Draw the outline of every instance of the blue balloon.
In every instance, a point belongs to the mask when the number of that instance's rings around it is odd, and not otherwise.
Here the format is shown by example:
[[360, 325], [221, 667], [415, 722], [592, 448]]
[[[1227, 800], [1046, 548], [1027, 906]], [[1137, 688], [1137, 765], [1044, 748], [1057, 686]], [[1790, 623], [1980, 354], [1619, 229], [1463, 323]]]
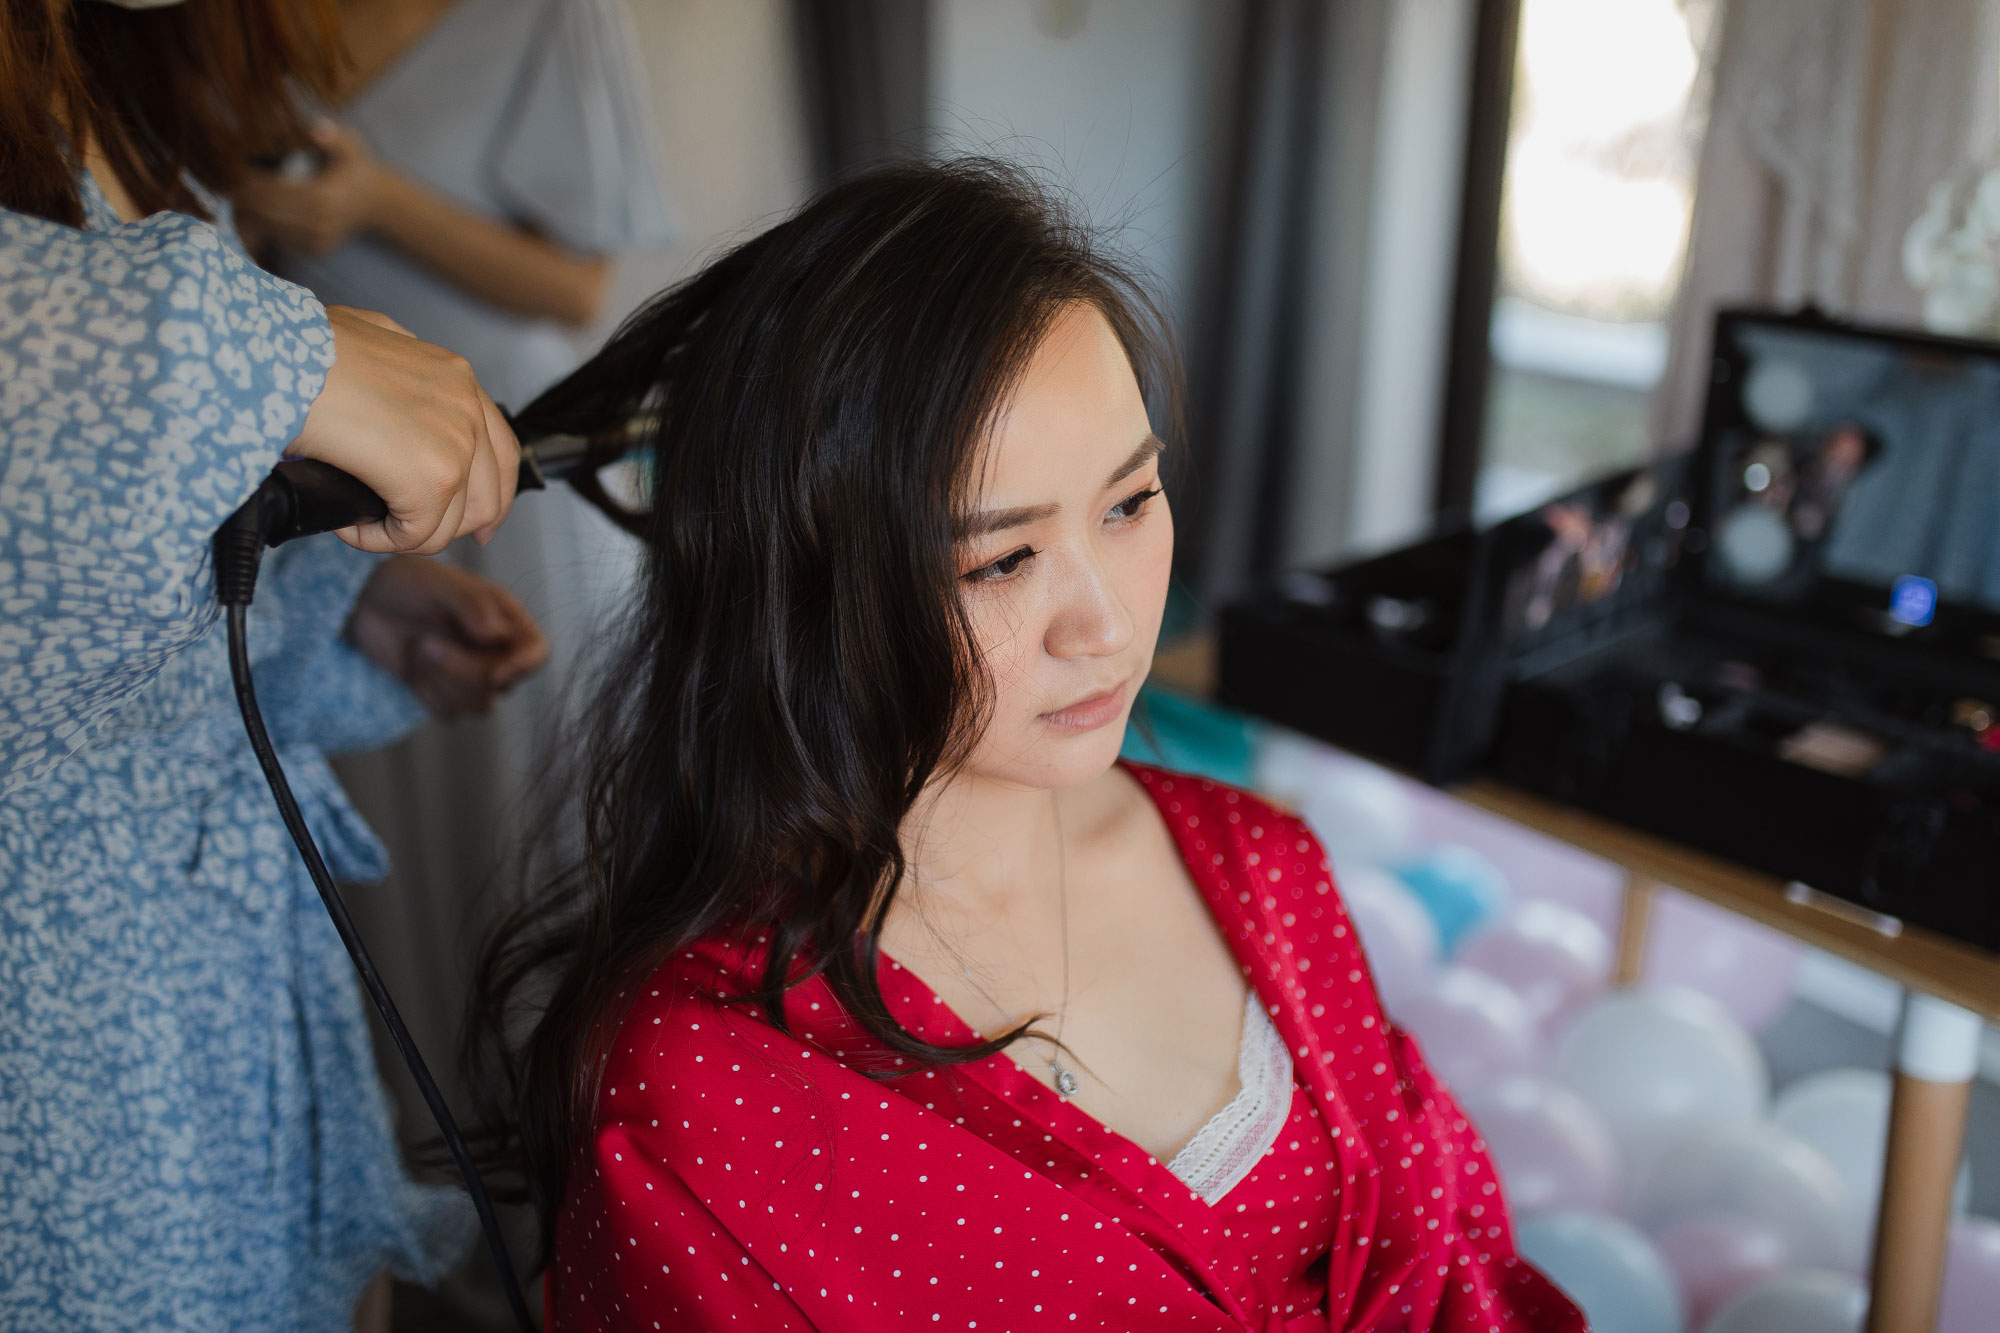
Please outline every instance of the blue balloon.
[[1489, 859], [1469, 847], [1446, 843], [1393, 867], [1394, 872], [1422, 902], [1436, 922], [1444, 952], [1449, 956], [1463, 937], [1504, 910], [1513, 896], [1507, 877]]
[[1649, 1240], [1629, 1224], [1605, 1214], [1576, 1211], [1547, 1213], [1520, 1223], [1515, 1235], [1520, 1255], [1537, 1267], [1581, 1307], [1592, 1333], [1682, 1333], [1684, 1314], [1674, 1274]]

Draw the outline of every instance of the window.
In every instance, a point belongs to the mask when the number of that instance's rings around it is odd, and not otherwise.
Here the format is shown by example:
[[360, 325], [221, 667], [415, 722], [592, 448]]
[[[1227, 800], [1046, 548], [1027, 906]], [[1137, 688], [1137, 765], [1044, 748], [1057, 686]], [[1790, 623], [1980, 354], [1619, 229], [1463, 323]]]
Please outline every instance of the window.
[[1518, 511], [1579, 481], [1635, 463], [1650, 452], [1651, 397], [1666, 367], [1669, 312], [1682, 269], [1706, 102], [1700, 60], [1712, 9], [1698, 0], [1521, 0], [1511, 108], [1501, 187], [1497, 271], [1487, 333], [1488, 365], [1475, 492], [1476, 511], [1487, 520]]

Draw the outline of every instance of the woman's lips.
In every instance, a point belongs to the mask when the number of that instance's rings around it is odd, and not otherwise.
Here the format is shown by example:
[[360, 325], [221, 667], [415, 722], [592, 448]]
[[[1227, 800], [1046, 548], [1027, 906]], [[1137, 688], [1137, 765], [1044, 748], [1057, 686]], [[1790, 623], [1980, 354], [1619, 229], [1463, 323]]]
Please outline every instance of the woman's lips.
[[1124, 688], [1122, 684], [1113, 689], [1079, 700], [1060, 709], [1042, 713], [1041, 719], [1056, 730], [1071, 733], [1083, 733], [1098, 729], [1117, 719], [1124, 711]]

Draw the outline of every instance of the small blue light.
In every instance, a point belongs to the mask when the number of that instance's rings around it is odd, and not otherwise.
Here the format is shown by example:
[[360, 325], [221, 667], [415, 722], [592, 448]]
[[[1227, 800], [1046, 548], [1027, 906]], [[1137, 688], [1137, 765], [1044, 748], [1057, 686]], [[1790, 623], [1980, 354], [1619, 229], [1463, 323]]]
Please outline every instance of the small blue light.
[[1891, 588], [1890, 616], [1902, 624], [1917, 627], [1929, 625], [1935, 617], [1938, 598], [1937, 585], [1931, 580], [1917, 576], [1901, 576], [1896, 579]]

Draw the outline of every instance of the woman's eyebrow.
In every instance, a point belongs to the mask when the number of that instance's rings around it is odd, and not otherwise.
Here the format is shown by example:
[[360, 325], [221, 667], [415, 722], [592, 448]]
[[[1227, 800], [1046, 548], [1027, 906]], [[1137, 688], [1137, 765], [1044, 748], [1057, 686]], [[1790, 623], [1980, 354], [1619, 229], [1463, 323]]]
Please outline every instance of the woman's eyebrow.
[[1008, 529], [1027, 525], [1054, 516], [1061, 508], [1055, 503], [978, 512], [969, 517], [957, 533], [959, 540], [973, 539]]
[[[1051, 503], [979, 512], [969, 517], [957, 533], [958, 540], [969, 540], [1044, 520], [1059, 512], [1061, 506]], [[1135, 472], [1163, 451], [1165, 445], [1156, 435], [1149, 433], [1132, 453], [1110, 476], [1104, 484], [1107, 489]]]
[[1105, 484], [1105, 489], [1113, 486], [1141, 468], [1147, 462], [1164, 451], [1163, 441], [1155, 434], [1149, 432], [1133, 452], [1110, 476]]

